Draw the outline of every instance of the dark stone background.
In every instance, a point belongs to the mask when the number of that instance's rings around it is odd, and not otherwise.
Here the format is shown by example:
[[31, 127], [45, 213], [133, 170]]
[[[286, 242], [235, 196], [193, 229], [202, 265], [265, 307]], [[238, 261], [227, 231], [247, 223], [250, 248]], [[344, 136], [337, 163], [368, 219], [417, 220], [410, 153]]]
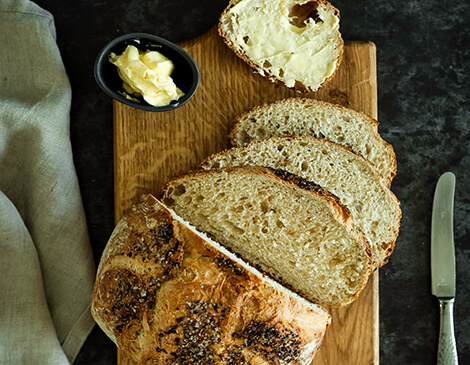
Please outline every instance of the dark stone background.
[[[342, 11], [341, 31], [345, 40], [369, 40], [376, 43], [377, 49], [380, 134], [395, 147], [398, 161], [398, 174], [391, 187], [402, 203], [403, 216], [401, 232], [390, 262], [380, 272], [380, 355], [382, 364], [418, 364], [427, 365], [435, 363], [439, 322], [438, 302], [430, 293], [429, 251], [432, 198], [434, 187], [440, 174], [449, 170], [456, 174], [457, 181], [454, 224], [457, 271], [457, 291], [455, 309], [455, 325], [460, 364], [470, 364], [470, 239], [470, 198], [469, 185], [470, 139], [469, 84], [470, 6], [468, 0], [447, 1], [443, 0], [364, 0], [354, 1], [336, 0], [332, 3]], [[71, 133], [76, 167], [81, 186], [95, 258], [97, 262], [113, 228], [113, 164], [112, 101], [96, 85], [93, 78], [93, 63], [97, 53], [109, 40], [121, 34], [141, 31], [155, 34], [179, 42], [201, 34], [214, 25], [228, 1], [220, 0], [143, 1], [97, 0], [68, 1], [60, 0], [36, 0], [38, 4], [55, 15], [59, 46], [72, 85], [73, 97], [71, 120]], [[74, 364], [116, 364], [116, 347], [96, 326]]]

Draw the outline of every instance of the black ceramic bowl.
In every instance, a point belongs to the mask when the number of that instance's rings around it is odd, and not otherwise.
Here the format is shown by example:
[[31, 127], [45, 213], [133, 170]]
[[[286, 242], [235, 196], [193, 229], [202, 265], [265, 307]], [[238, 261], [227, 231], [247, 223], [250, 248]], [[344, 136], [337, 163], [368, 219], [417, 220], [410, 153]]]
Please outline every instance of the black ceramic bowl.
[[[139, 33], [133, 33], [118, 37], [106, 45], [99, 54], [95, 62], [94, 71], [95, 78], [99, 86], [110, 96], [114, 99], [122, 103], [132, 107], [147, 111], [151, 111], [160, 112], [173, 110], [183, 105], [190, 100], [198, 88], [200, 77], [199, 71], [195, 62], [188, 53], [174, 43], [154, 35]], [[185, 95], [176, 101], [172, 101], [169, 105], [157, 107], [150, 105], [141, 98], [139, 98], [139, 102], [127, 99], [123, 94], [122, 81], [117, 71], [117, 67], [109, 61], [110, 54], [114, 53], [118, 55], [122, 54], [128, 45], [133, 45], [142, 51], [158, 51], [171, 60], [174, 64], [174, 70], [171, 76], [177, 87], [183, 91]]]

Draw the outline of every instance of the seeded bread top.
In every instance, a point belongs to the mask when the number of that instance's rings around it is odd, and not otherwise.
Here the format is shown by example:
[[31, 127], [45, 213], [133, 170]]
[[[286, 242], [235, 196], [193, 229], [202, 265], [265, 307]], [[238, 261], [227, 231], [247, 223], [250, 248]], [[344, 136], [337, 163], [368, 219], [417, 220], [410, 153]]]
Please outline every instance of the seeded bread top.
[[290, 295], [287, 291], [273, 286], [259, 274], [226, 255], [176, 218], [160, 203], [149, 194], [119, 222], [107, 246], [98, 270], [92, 301], [92, 314], [100, 326], [125, 354], [140, 364], [176, 362], [180, 364], [199, 364], [204, 360], [217, 364], [250, 363], [255, 357], [260, 364], [308, 364], [318, 348], [330, 321], [329, 315], [320, 309]]

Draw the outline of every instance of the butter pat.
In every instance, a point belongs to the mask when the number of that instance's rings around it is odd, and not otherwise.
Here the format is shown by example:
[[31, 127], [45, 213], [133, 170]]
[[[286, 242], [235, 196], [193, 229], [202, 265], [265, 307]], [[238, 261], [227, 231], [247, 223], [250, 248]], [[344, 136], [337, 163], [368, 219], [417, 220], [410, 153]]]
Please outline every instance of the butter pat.
[[119, 75], [123, 81], [123, 88], [128, 95], [124, 95], [134, 101], [133, 96], [142, 96], [147, 103], [153, 106], [165, 106], [170, 104], [172, 100], [177, 100], [185, 94], [175, 85], [173, 80], [170, 76], [174, 69], [173, 62], [157, 51], [151, 51], [141, 52], [135, 46], [129, 45], [121, 56], [111, 52], [110, 58], [110, 62], [117, 66]]

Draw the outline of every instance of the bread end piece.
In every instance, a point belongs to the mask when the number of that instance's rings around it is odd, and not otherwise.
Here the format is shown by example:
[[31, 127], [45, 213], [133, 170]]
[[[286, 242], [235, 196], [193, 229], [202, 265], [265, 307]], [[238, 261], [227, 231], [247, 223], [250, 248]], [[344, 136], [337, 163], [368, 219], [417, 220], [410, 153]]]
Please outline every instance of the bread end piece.
[[182, 364], [197, 364], [208, 360], [215, 364], [243, 363], [272, 364], [309, 364], [318, 348], [331, 319], [329, 315], [320, 308], [292, 295], [280, 286], [275, 287], [258, 272], [247, 264], [237, 260], [234, 256], [187, 225], [152, 196], [148, 194], [119, 222], [108, 243], [99, 266], [92, 299], [92, 314], [99, 325], [127, 356], [140, 364], [165, 364], [171, 362]]

